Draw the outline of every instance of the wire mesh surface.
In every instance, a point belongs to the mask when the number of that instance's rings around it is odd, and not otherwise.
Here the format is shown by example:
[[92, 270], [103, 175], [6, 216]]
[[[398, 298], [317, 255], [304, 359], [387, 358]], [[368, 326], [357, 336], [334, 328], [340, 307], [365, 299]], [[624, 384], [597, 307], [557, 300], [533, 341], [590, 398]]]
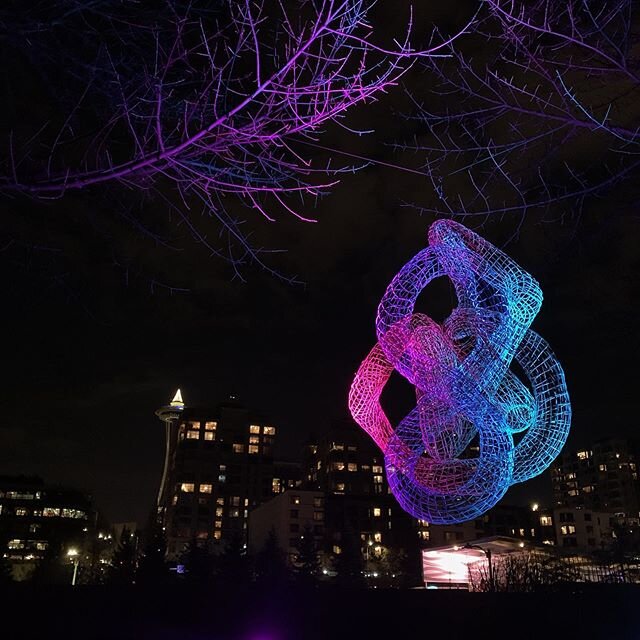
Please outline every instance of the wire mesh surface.
[[[359, 367], [349, 394], [349, 408], [356, 422], [370, 435], [384, 453], [389, 487], [404, 510], [431, 523], [455, 523], [473, 519], [494, 506], [512, 484], [524, 481], [543, 472], [560, 452], [568, 436], [571, 408], [563, 371], [546, 341], [529, 328], [542, 304], [542, 292], [537, 282], [504, 253], [459, 223], [440, 219], [429, 228], [429, 246], [409, 261], [393, 279], [379, 305], [376, 323], [378, 342]], [[435, 277], [448, 276], [453, 284], [459, 304], [441, 325], [413, 310], [419, 294]], [[394, 369], [416, 387], [416, 407], [393, 429], [381, 406], [380, 395]], [[510, 368], [513, 362], [519, 364], [527, 385]], [[522, 434], [515, 444], [514, 433]]]

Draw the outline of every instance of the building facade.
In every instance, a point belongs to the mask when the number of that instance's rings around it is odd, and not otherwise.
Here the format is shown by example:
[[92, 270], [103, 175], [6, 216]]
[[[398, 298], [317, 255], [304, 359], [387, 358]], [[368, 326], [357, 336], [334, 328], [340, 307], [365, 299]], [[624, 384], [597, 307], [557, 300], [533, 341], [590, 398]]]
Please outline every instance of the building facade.
[[214, 408], [197, 408], [184, 405], [167, 420], [164, 407], [156, 412], [167, 425], [166, 461], [158, 501], [158, 515], [166, 531], [168, 558], [178, 558], [188, 544], [194, 542], [209, 545], [214, 551], [222, 549], [225, 544], [236, 538], [246, 544], [249, 511], [272, 496], [274, 473], [273, 446], [277, 429], [261, 416], [246, 409], [232, 396], [228, 401]]
[[0, 550], [11, 563], [14, 577], [19, 580], [27, 579], [38, 563], [48, 552], [60, 557], [69, 548], [84, 546], [87, 539], [94, 534], [96, 515], [90, 496], [78, 490], [47, 485], [42, 478], [21, 476], [0, 476]]
[[281, 493], [252, 511], [249, 515], [248, 540], [249, 551], [253, 554], [259, 553], [264, 547], [272, 531], [274, 533], [279, 547], [285, 552], [288, 563], [291, 567], [295, 565], [302, 535], [313, 535], [318, 547], [322, 546], [325, 531], [324, 527], [325, 515], [324, 509], [325, 499], [324, 493], [319, 491], [308, 491], [296, 489], [290, 489]]
[[306, 445], [303, 462], [303, 488], [322, 492], [325, 497], [324, 515], [325, 519], [322, 547], [325, 556], [335, 558], [347, 547], [358, 546], [365, 564], [374, 562], [401, 553], [407, 558], [406, 566], [411, 570], [412, 562], [419, 570], [419, 530], [417, 521], [402, 510], [390, 492], [384, 472], [384, 456], [368, 436], [351, 421], [335, 422], [320, 438], [314, 439]]
[[640, 483], [638, 479], [639, 450], [638, 443], [626, 438], [607, 438], [593, 443], [590, 447], [561, 454], [553, 464], [551, 470], [554, 504], [568, 506], [583, 507], [594, 511], [616, 513], [632, 518], [638, 518], [640, 514]]

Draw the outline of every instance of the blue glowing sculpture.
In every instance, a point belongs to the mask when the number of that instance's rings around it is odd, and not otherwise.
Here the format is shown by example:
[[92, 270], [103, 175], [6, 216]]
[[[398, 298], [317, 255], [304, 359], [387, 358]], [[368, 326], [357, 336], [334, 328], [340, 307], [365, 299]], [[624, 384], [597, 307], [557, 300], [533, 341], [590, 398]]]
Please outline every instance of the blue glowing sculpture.
[[[349, 394], [349, 408], [355, 420], [374, 440], [385, 455], [387, 477], [392, 492], [404, 510], [431, 523], [455, 523], [473, 519], [494, 506], [512, 484], [525, 481], [543, 472], [560, 452], [568, 435], [572, 411], [562, 369], [547, 343], [529, 328], [542, 304], [542, 293], [537, 282], [501, 251], [460, 224], [441, 220], [429, 227], [429, 246], [407, 263], [390, 284], [380, 304], [376, 323], [378, 342], [358, 370]], [[453, 283], [459, 304], [441, 325], [422, 314], [413, 312], [417, 297], [432, 279], [447, 275]], [[416, 387], [417, 405], [394, 430], [380, 405], [380, 394], [394, 369]], [[509, 367], [516, 362], [529, 383], [525, 385]]]

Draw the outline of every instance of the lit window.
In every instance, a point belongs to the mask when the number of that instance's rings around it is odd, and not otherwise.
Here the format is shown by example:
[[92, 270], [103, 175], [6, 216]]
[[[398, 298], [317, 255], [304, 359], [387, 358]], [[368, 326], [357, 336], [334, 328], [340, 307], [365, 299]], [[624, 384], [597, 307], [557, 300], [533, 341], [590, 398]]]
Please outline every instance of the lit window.
[[172, 505], [176, 505], [178, 500], [178, 496], [176, 495], [175, 494], [172, 498]]
[[376, 507], [373, 508], [373, 513], [374, 517], [380, 517], [382, 512], [381, 509], [382, 508]]
[[585, 460], [589, 458], [590, 456], [590, 452], [588, 451], [580, 451], [578, 452], [577, 453], [577, 458], [580, 460]]
[[343, 483], [336, 483], [335, 486], [335, 491], [338, 492], [344, 492], [345, 488], [345, 484]]
[[222, 527], [222, 521], [220, 520], [216, 520], [214, 524], [214, 527], [217, 529], [221, 529]]
[[74, 518], [81, 519], [86, 518], [85, 512], [75, 509], [63, 508], [61, 511], [61, 516], [67, 518]]
[[257, 445], [249, 445], [248, 448], [248, 453], [251, 454], [258, 454], [259, 452], [259, 446]]
[[356, 463], [348, 463], [348, 471], [351, 472], [355, 472], [359, 469], [358, 468]]
[[45, 541], [36, 541], [36, 549], [42, 551], [46, 550], [48, 547], [48, 543]]
[[219, 505], [224, 505], [224, 497], [218, 497], [216, 500], [216, 504]]
[[218, 482], [222, 484], [226, 482], [226, 475], [224, 474], [220, 474], [218, 477]]
[[23, 541], [19, 539], [13, 539], [9, 541], [7, 545], [8, 549], [16, 550], [17, 549], [24, 549], [25, 546]]
[[24, 516], [28, 515], [28, 510], [25, 508], [16, 508], [15, 513], [16, 516]]
[[259, 434], [260, 432], [260, 426], [258, 425], [250, 425], [249, 430], [250, 434]]
[[232, 498], [231, 496], [230, 504], [233, 506], [240, 506], [240, 497], [238, 496], [233, 496]]
[[216, 517], [222, 517], [223, 515], [223, 508], [221, 507], [217, 507], [215, 513]]
[[249, 443], [252, 444], [259, 444], [260, 440], [260, 438], [259, 436], [251, 435], [249, 438]]
[[235, 443], [237, 444], [233, 444], [233, 452], [236, 453], [244, 453], [244, 451], [245, 449], [243, 444], [239, 444]]
[[564, 525], [562, 526], [561, 527], [561, 533], [564, 535], [568, 535], [575, 534], [576, 530], [575, 526], [573, 525]]
[[273, 478], [272, 483], [272, 492], [276, 494], [281, 492], [281, 483], [280, 479], [276, 478]]
[[605, 464], [600, 464], [599, 467], [599, 471], [607, 471], [607, 465]]
[[200, 493], [204, 493], [211, 494], [212, 492], [212, 484], [200, 484], [200, 485], [199, 489]]
[[339, 555], [342, 551], [341, 547], [338, 545], [333, 545], [332, 550], [334, 554]]
[[249, 502], [248, 498], [245, 498], [244, 501], [244, 505], [245, 507], [248, 506]]
[[269, 426], [265, 426], [263, 432], [266, 435], [273, 436], [276, 434], [276, 430], [275, 427]]
[[418, 535], [420, 539], [424, 541], [428, 541], [430, 538], [430, 533], [427, 529], [426, 531], [422, 531], [418, 532]]
[[189, 421], [189, 428], [192, 429], [199, 430], [200, 428], [200, 422], [198, 421]]
[[375, 484], [382, 484], [383, 480], [383, 476], [381, 475], [374, 475], [373, 478]]
[[232, 518], [236, 518], [240, 517], [240, 509], [236, 508], [234, 508], [230, 510], [229, 516]]
[[217, 530], [218, 531], [214, 531], [213, 537], [215, 538], [213, 539], [220, 540], [221, 538], [221, 531]]
[[374, 542], [380, 543], [381, 541], [382, 543], [382, 534], [378, 532], [374, 533]]
[[56, 508], [47, 507], [43, 508], [43, 514], [41, 514], [45, 517], [52, 517], [59, 516], [60, 514], [60, 508]]
[[343, 471], [345, 468], [345, 463], [340, 461], [336, 461], [338, 462], [333, 462], [331, 465], [331, 469], [334, 471]]
[[291, 501], [291, 504], [299, 505], [300, 503], [300, 497], [298, 496], [291, 496], [290, 503]]
[[215, 432], [208, 431], [210, 432], [205, 431], [204, 436], [204, 440], [207, 441], [214, 441], [216, 436]]
[[378, 465], [374, 465], [372, 468], [373, 473], [376, 474], [381, 474], [383, 471], [382, 466]]
[[205, 431], [215, 431], [217, 428], [217, 422], [215, 421], [208, 421], [206, 422], [205, 423]]
[[334, 450], [344, 451], [344, 444], [332, 443], [331, 449]]
[[181, 486], [181, 491], [186, 493], [190, 493], [194, 492], [195, 487], [194, 483], [182, 483]]
[[568, 495], [574, 497], [579, 495], [579, 491], [577, 489], [573, 489], [569, 491], [568, 490]]
[[41, 525], [39, 524], [30, 524], [29, 528], [29, 532], [32, 533], [34, 533], [38, 531], [41, 527]]
[[541, 516], [540, 517], [540, 525], [543, 526], [552, 526], [553, 522], [552, 521], [552, 517], [548, 515], [543, 515]]
[[199, 431], [191, 430], [190, 429], [187, 433], [187, 439], [199, 439]]

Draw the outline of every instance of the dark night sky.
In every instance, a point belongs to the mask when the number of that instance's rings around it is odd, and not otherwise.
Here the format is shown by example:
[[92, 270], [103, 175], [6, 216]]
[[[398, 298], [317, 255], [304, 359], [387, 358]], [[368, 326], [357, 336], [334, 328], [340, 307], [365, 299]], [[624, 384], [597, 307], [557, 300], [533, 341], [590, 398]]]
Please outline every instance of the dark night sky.
[[[100, 223], [112, 214], [111, 193], [86, 194], [50, 204], [5, 203], [4, 210], [20, 216], [20, 228], [5, 229], [8, 238], [35, 238], [29, 247], [15, 241], [4, 250], [0, 266], [4, 292], [4, 330], [0, 473], [37, 473], [47, 480], [87, 488], [110, 520], [143, 520], [153, 502], [162, 466], [163, 430], [153, 412], [180, 386], [187, 404], [213, 404], [234, 392], [248, 405], [267, 413], [279, 428], [280, 453], [292, 457], [310, 431], [321, 432], [332, 418], [346, 415], [346, 396], [353, 373], [374, 342], [374, 322], [377, 303], [394, 273], [426, 243], [426, 231], [432, 219], [402, 205], [401, 200], [424, 205], [432, 196], [426, 178], [375, 164], [347, 177], [315, 207], [318, 225], [283, 219], [274, 225], [248, 212], [246, 216], [260, 241], [289, 249], [270, 260], [285, 273], [297, 275], [304, 285], [286, 284], [257, 269], [245, 269], [246, 283], [233, 278], [230, 268], [186, 239], [180, 252], [163, 251], [122, 224], [99, 234]], [[640, 221], [627, 209], [623, 189], [586, 205], [582, 216], [510, 217], [465, 221], [507, 252], [540, 281], [546, 299], [533, 327], [550, 342], [564, 367], [573, 403], [574, 417], [569, 447], [611, 434], [632, 435], [636, 432], [637, 299], [640, 292], [637, 243]], [[403, 121], [389, 117], [390, 103], [384, 100], [372, 108], [360, 107], [349, 122], [375, 127], [377, 133], [360, 138], [330, 137], [328, 142], [386, 162], [402, 162], [385, 144], [403, 136]], [[421, 296], [420, 309], [440, 314], [453, 302], [445, 287], [432, 286]], [[114, 246], [140, 264], [144, 274], [126, 284], [113, 264]], [[545, 496], [546, 482], [536, 481], [507, 494], [507, 502]], [[191, 292], [171, 295], [162, 288], [151, 294], [147, 277], [189, 288]], [[398, 417], [406, 392], [384, 396], [390, 413]], [[167, 218], [159, 202], [145, 202], [144, 214]], [[55, 247], [55, 252], [34, 249], [33, 245]]]

